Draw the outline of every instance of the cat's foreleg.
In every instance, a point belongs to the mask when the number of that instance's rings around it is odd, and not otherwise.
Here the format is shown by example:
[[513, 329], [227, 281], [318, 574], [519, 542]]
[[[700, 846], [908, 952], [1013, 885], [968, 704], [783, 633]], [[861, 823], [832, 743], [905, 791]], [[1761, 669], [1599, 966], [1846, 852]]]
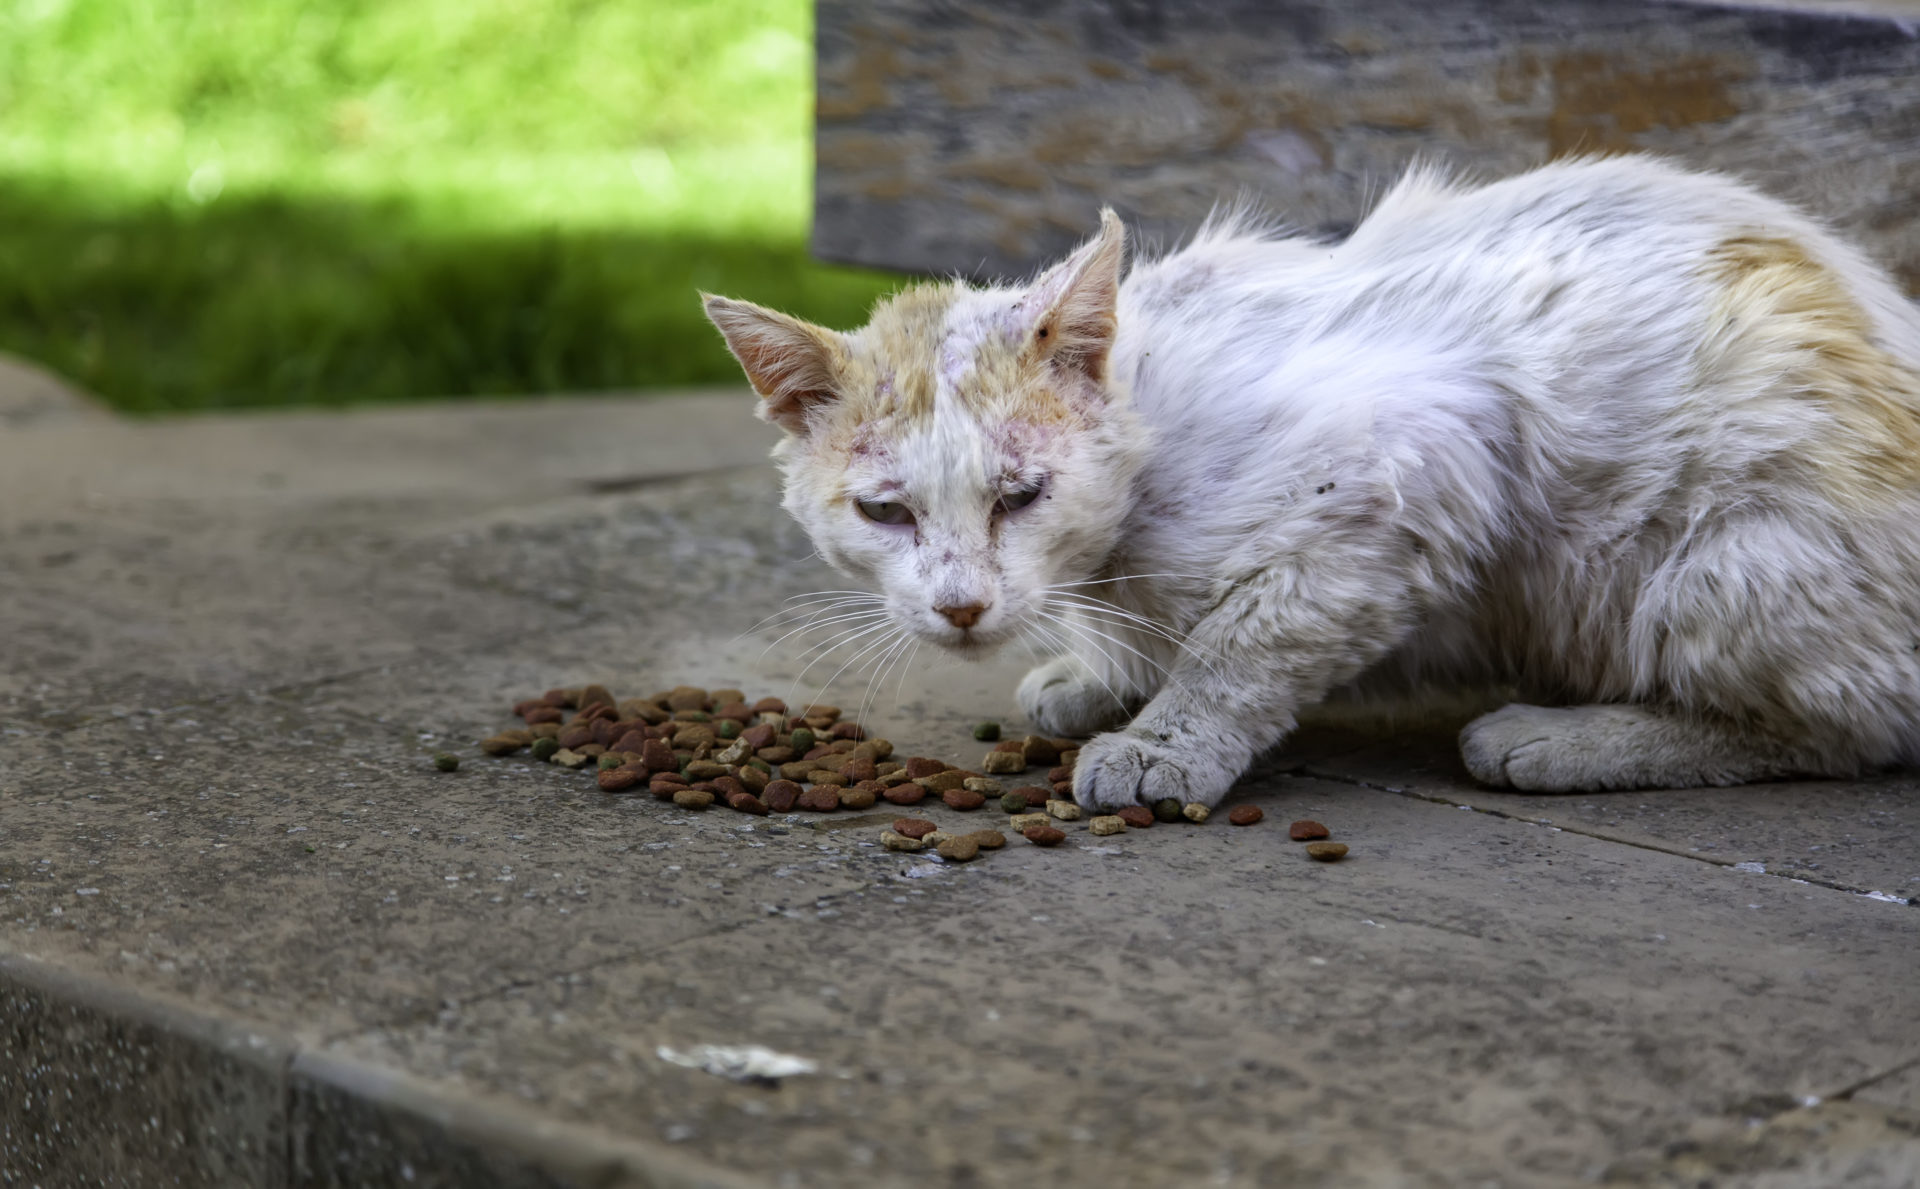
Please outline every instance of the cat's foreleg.
[[1347, 554], [1331, 549], [1275, 565], [1240, 582], [1195, 628], [1161, 688], [1124, 729], [1095, 738], [1082, 748], [1075, 770], [1075, 796], [1083, 806], [1102, 809], [1171, 799], [1215, 805], [1257, 756], [1280, 742], [1295, 726], [1297, 713], [1390, 652], [1411, 630], [1414, 620], [1400, 566], [1361, 547]]
[[1054, 735], [1087, 736], [1123, 723], [1145, 697], [1127, 676], [1102, 655], [1071, 652], [1042, 663], [1027, 674], [1018, 686], [1016, 698], [1025, 716], [1042, 730]]
[[1556, 792], [1721, 786], [1807, 775], [1829, 766], [1772, 736], [1725, 719], [1690, 714], [1668, 707], [1631, 704], [1602, 704], [1555, 708], [1513, 704], [1473, 720], [1460, 735], [1461, 755], [1472, 776], [1488, 786], [1540, 792]]

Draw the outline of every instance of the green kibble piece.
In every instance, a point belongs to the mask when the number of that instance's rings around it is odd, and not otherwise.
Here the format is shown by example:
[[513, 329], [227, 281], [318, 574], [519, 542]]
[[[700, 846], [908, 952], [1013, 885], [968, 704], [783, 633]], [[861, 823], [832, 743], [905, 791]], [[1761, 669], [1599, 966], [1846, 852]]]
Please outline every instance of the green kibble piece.
[[987, 721], [977, 724], [973, 729], [973, 736], [976, 740], [984, 742], [995, 742], [1001, 738], [1001, 727], [999, 723], [991, 721]]
[[741, 734], [742, 726], [738, 721], [731, 719], [722, 719], [716, 723], [714, 729], [719, 738], [729, 740], [737, 738]]
[[808, 751], [817, 745], [816, 737], [811, 729], [799, 728], [792, 732], [792, 747], [803, 756]]
[[1003, 811], [1009, 814], [1024, 814], [1029, 812], [1030, 806], [1024, 794], [1019, 792], [1010, 792], [1003, 795], [998, 801]]
[[540, 761], [549, 761], [560, 749], [557, 739], [550, 737], [543, 737], [535, 740], [531, 747], [530, 751], [533, 758]]
[[1183, 816], [1183, 808], [1181, 802], [1173, 798], [1167, 798], [1155, 802], [1152, 807], [1155, 818], [1162, 823], [1170, 823], [1182, 820]]
[[618, 768], [625, 762], [622, 756], [608, 753], [600, 755], [597, 760], [597, 769], [603, 771]]
[[773, 775], [773, 767], [766, 761], [756, 757], [747, 761], [747, 765], [769, 775]]
[[433, 755], [433, 761], [434, 767], [441, 772], [453, 772], [459, 768], [460, 760], [456, 755], [443, 752]]

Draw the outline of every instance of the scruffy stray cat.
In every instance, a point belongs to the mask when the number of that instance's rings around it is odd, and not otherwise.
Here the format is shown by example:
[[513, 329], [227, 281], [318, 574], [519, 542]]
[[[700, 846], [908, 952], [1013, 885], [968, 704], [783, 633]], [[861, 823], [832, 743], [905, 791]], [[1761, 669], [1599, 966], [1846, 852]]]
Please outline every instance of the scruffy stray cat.
[[1021, 682], [1020, 705], [1045, 731], [1100, 734], [1080, 753], [1075, 795], [1098, 808], [1161, 799], [1215, 803], [1255, 757], [1287, 735], [1301, 709], [1340, 691], [1507, 682], [1529, 699], [1472, 721], [1460, 738], [1466, 766], [1485, 784], [1549, 791], [1729, 784], [1795, 775], [1843, 776], [1920, 758], [1920, 316], [1878, 267], [1803, 215], [1734, 181], [1639, 157], [1560, 163], [1476, 189], [1416, 170], [1341, 244], [1282, 237], [1235, 220], [1215, 221], [1189, 246], [1123, 272], [1123, 225], [1106, 211], [1099, 236], [1024, 288], [917, 285], [880, 304], [866, 328], [838, 334], [744, 303], [709, 296], [705, 305], [779, 426], [787, 505], [835, 567], [881, 586], [894, 625], [967, 657], [1024, 637], [1061, 652]]

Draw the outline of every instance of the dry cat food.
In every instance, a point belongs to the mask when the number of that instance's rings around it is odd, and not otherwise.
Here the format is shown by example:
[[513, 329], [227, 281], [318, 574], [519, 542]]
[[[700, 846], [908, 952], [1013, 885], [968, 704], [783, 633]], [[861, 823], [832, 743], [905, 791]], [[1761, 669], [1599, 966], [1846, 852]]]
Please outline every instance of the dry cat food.
[[1314, 820], [1304, 819], [1293, 822], [1288, 830], [1290, 839], [1297, 841], [1310, 841], [1329, 838], [1330, 832], [1326, 826]]
[[[609, 794], [649, 794], [684, 810], [702, 811], [717, 805], [750, 815], [870, 810], [878, 804], [915, 807], [931, 797], [955, 812], [976, 812], [991, 801], [1007, 814], [1007, 825], [1037, 847], [1055, 847], [1067, 839], [1066, 825], [1084, 820], [1090, 834], [1107, 836], [1163, 823], [1205, 823], [1211, 815], [1207, 806], [1170, 799], [1086, 818], [1071, 792], [1079, 742], [1035, 735], [1003, 740], [998, 722], [981, 722], [972, 731], [978, 741], [994, 744], [975, 772], [924, 756], [896, 757], [890, 740], [872, 737], [836, 707], [817, 704], [794, 709], [778, 698], [749, 699], [741, 690], [680, 686], [641, 698], [618, 699], [603, 685], [555, 690], [513, 706], [525, 726], [501, 731], [478, 745], [488, 755], [505, 756], [525, 751], [537, 760], [588, 773]], [[926, 818], [901, 817], [879, 839], [890, 852], [917, 853], [931, 849], [950, 862], [966, 862], [1007, 843], [999, 829], [948, 834]], [[1347, 854], [1346, 844], [1316, 841], [1306, 849], [1312, 858], [1331, 862]], [[1289, 831], [1295, 840], [1326, 839], [1330, 832], [1317, 822], [1299, 821]], [[1240, 805], [1227, 814], [1234, 825], [1252, 825], [1264, 817], [1258, 806]], [[998, 777], [1020, 776], [1044, 768], [1044, 783], [1006, 787]], [[432, 760], [441, 771], [457, 771], [458, 757], [440, 752]]]

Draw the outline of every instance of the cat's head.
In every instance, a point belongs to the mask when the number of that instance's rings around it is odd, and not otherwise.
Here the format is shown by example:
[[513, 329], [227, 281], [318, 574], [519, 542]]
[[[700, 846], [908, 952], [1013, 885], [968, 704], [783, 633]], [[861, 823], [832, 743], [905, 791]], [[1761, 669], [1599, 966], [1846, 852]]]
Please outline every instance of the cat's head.
[[1124, 226], [1107, 210], [1099, 235], [1025, 287], [972, 288], [956, 282], [909, 287], [879, 304], [865, 328], [835, 332], [746, 303], [707, 295], [705, 307], [761, 397], [759, 413], [788, 433], [774, 451], [785, 475], [785, 506], [808, 530], [822, 557], [844, 573], [877, 586], [892, 622], [909, 634], [966, 654], [983, 654], [1046, 617], [1047, 587], [1088, 577], [1113, 549], [1144, 452], [1144, 434], [1109, 366], [1125, 247]]

